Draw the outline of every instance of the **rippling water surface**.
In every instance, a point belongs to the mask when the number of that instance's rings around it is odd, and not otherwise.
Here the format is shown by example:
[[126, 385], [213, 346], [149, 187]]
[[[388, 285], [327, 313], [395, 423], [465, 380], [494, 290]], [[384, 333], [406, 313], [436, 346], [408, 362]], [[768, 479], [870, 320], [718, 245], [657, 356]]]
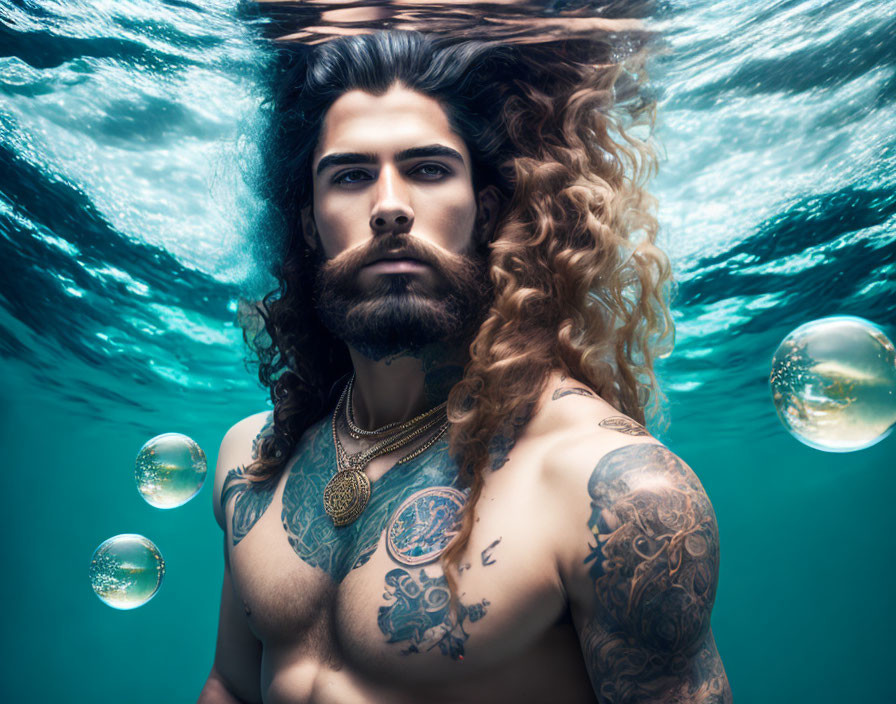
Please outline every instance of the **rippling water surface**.
[[[149, 702], [194, 700], [211, 664], [221, 566], [220, 535], [209, 508], [210, 489], [182, 509], [163, 513], [143, 503], [133, 485], [133, 460], [144, 441], [164, 431], [194, 436], [213, 460], [222, 434], [236, 419], [265, 406], [265, 395], [245, 368], [236, 313], [239, 296], [258, 293], [265, 281], [246, 245], [247, 191], [235, 166], [236, 140], [255, 115], [258, 58], [248, 17], [229, 1], [0, 0], [0, 361], [3, 373], [4, 503], [9, 561], [3, 587], [7, 649], [0, 685], [3, 701]], [[833, 456], [801, 446], [778, 423], [766, 384], [771, 355], [787, 332], [810, 319], [836, 314], [858, 315], [896, 333], [896, 16], [892, 2], [689, 0], [663, 4], [651, 20], [669, 48], [653, 69], [660, 101], [658, 133], [666, 152], [656, 185], [663, 235], [678, 277], [676, 351], [661, 366], [668, 424], [656, 430], [700, 474], [716, 507], [723, 539], [722, 577], [713, 624], [738, 702], [886, 701], [893, 695], [885, 673], [894, 619], [891, 510], [895, 439], [857, 453]], [[126, 531], [148, 535], [165, 555], [167, 581], [152, 603], [131, 613], [112, 612], [92, 595], [86, 575], [91, 553], [104, 539]], [[553, 3], [545, 12], [556, 19], [586, 3]], [[606, 3], [603, 16], [626, 16], [624, 3]], [[327, 20], [308, 2], [298, 9]]]

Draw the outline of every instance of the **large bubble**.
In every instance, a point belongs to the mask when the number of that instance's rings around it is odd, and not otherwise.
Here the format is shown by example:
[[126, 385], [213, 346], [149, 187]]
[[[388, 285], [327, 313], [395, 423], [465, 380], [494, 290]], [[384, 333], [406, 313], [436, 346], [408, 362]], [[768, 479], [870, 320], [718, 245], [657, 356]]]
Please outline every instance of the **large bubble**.
[[863, 449], [883, 439], [896, 423], [896, 355], [893, 344], [877, 326], [859, 317], [835, 316], [812, 321], [797, 328], [784, 339], [774, 355], [770, 382], [777, 413], [786, 428], [798, 439], [809, 446], [826, 451], [841, 452]]
[[202, 487], [207, 471], [206, 456], [198, 444], [186, 435], [175, 433], [167, 433], [152, 438], [141, 448], [136, 459], [135, 476], [138, 489], [145, 500], [154, 507], [166, 509], [181, 506], [195, 496]]
[[136, 608], [148, 602], [156, 593], [161, 583], [165, 569], [164, 561], [158, 548], [146, 537], [136, 534], [121, 534], [108, 539], [97, 548], [92, 558], [89, 573], [90, 583], [97, 596], [105, 603], [114, 608], [123, 610]]

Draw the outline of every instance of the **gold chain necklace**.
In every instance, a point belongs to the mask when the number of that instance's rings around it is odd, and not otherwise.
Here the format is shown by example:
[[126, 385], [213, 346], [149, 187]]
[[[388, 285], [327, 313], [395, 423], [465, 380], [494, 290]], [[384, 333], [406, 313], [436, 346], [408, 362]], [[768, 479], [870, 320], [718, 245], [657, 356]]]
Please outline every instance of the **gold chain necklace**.
[[402, 428], [376, 443], [369, 449], [355, 453], [348, 453], [338, 438], [336, 423], [340, 413], [345, 407], [349, 389], [347, 384], [333, 413], [332, 432], [337, 462], [337, 470], [324, 489], [323, 500], [325, 510], [337, 527], [348, 525], [355, 521], [365, 509], [371, 494], [371, 484], [363, 469], [375, 458], [387, 454], [408, 444], [442, 422], [436, 433], [415, 450], [397, 460], [395, 464], [401, 464], [417, 457], [442, 437], [448, 428], [447, 414], [443, 405], [439, 414], [424, 414], [424, 420], [419, 416], [413, 420], [416, 425], [401, 424]]
[[371, 430], [362, 429], [355, 422], [353, 411], [353, 386], [355, 378], [353, 374], [348, 383], [345, 419], [351, 436], [355, 439], [380, 436], [392, 430], [399, 432], [409, 428], [427, 419], [440, 413], [447, 405], [447, 401], [421, 414], [410, 420], [402, 422], [397, 421]]

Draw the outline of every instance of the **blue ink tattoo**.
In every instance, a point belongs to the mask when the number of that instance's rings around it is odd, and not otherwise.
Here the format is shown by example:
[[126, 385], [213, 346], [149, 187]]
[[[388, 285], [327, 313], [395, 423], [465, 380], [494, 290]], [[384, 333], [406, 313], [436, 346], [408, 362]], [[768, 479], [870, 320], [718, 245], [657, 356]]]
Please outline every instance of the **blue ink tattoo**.
[[457, 604], [456, 613], [452, 613], [450, 606], [450, 593], [444, 576], [430, 577], [421, 569], [417, 580], [403, 569], [394, 569], [387, 573], [385, 580], [386, 590], [385, 598], [392, 604], [379, 607], [378, 624], [389, 643], [409, 643], [401, 652], [403, 656], [438, 647], [441, 653], [455, 660], [463, 660], [465, 643], [469, 636], [464, 629], [464, 621], [475, 622], [485, 615], [490, 602], [486, 600], [470, 605]]
[[398, 508], [390, 522], [386, 533], [387, 547], [390, 555], [398, 563], [411, 566], [427, 564], [437, 559], [458, 532], [460, 517], [466, 498], [464, 493], [450, 487], [436, 487], [422, 490], [412, 495]]
[[488, 566], [494, 564], [496, 561], [492, 556], [493, 551], [496, 547], [501, 541], [500, 537], [494, 541], [481, 552], [481, 560], [483, 566]]
[[449, 456], [447, 439], [440, 440], [425, 453], [407, 463], [395, 466], [372, 484], [370, 501], [361, 516], [352, 525], [336, 528], [324, 510], [322, 499], [324, 488], [337, 467], [328, 418], [316, 425], [308, 432], [284, 486], [281, 520], [291, 546], [303, 561], [326, 572], [337, 582], [341, 582], [350, 571], [365, 564], [372, 556], [391, 516], [412, 495], [424, 489], [434, 487], [456, 487], [457, 475], [456, 462]]
[[278, 478], [274, 477], [262, 482], [251, 482], [245, 471], [245, 467], [241, 466], [228, 472], [224, 482], [220, 502], [224, 509], [232, 497], [236, 497], [231, 524], [232, 544], [237, 545], [248, 533], [265, 512], [272, 501]]

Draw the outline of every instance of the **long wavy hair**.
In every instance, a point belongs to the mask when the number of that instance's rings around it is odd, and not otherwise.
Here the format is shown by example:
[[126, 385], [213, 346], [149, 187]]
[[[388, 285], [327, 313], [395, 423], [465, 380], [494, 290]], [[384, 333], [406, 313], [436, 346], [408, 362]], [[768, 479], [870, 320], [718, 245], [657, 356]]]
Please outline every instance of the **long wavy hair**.
[[495, 184], [506, 199], [489, 250], [489, 268], [494, 297], [469, 349], [469, 364], [448, 398], [451, 450], [470, 495], [460, 531], [442, 557], [453, 592], [456, 568], [468, 541], [489, 461], [489, 445], [507, 419], [525, 416], [540, 397], [550, 373], [559, 370], [589, 386], [620, 411], [643, 423], [647, 401], [656, 388], [653, 359], [671, 343], [672, 325], [666, 300], [671, 268], [665, 255], [655, 245], [657, 225], [646, 183], [656, 169], [656, 152], [649, 139], [632, 136], [642, 125], [649, 136], [655, 105], [642, 91], [643, 56], [638, 53], [616, 62], [607, 46], [566, 43], [560, 48], [517, 47], [482, 41], [448, 42], [412, 32], [384, 32], [340, 38], [319, 46], [285, 45], [275, 50], [271, 66], [259, 190], [270, 209], [265, 232], [277, 240], [276, 289], [265, 296], [259, 307], [264, 329], [246, 332], [246, 341], [258, 357], [259, 379], [269, 389], [274, 406], [272, 427], [257, 444], [257, 457], [247, 470], [252, 480], [263, 481], [280, 473], [304, 432], [332, 409], [334, 384], [352, 369], [345, 345], [330, 335], [317, 319], [312, 301], [315, 261], [302, 234], [300, 210], [312, 203], [311, 159], [327, 109], [344, 93], [355, 88], [379, 95], [397, 82], [438, 100], [472, 155], [474, 188]]

